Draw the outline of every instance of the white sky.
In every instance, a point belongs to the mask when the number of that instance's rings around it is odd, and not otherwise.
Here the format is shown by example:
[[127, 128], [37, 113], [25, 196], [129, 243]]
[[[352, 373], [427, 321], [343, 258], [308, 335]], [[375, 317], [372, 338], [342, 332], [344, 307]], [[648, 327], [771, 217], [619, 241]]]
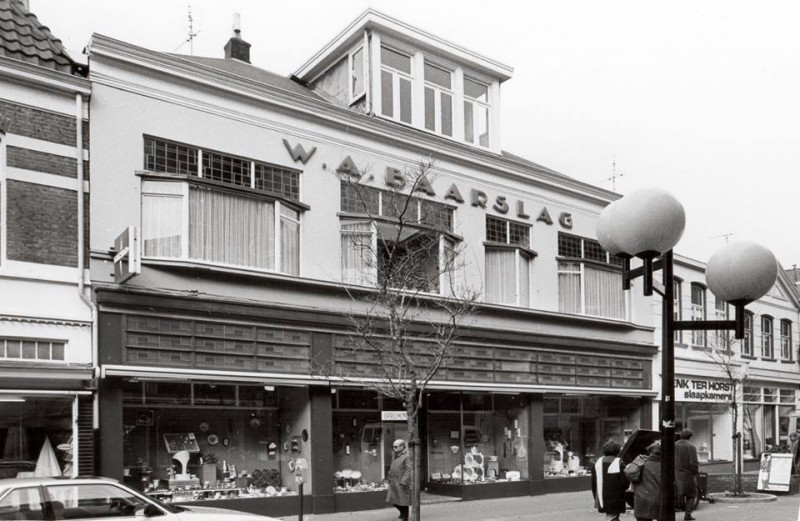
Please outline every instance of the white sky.
[[[799, 207], [800, 167], [800, 2], [793, 0], [668, 0], [526, 0], [522, 1], [424, 0], [30, 0], [31, 9], [74, 54], [80, 53], [94, 31], [157, 51], [173, 52], [187, 39], [188, 7], [191, 3], [195, 32], [194, 55], [220, 57], [231, 32], [233, 12], [241, 13], [243, 39], [251, 43], [252, 64], [288, 76], [369, 6], [515, 68], [514, 76], [502, 86], [504, 149], [581, 180], [611, 189], [612, 162], [616, 159], [617, 191], [623, 193], [645, 185], [667, 188], [685, 205], [688, 225], [676, 252], [704, 261], [725, 242], [722, 234], [733, 234], [731, 240], [753, 240], [771, 248], [785, 268], [800, 263]], [[178, 52], [189, 53], [188, 42]]]

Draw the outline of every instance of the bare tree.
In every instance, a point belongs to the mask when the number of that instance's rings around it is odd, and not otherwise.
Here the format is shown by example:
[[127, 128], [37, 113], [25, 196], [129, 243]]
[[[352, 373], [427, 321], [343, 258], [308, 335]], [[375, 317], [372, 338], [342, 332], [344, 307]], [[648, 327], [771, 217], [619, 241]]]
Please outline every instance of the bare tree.
[[459, 329], [475, 310], [478, 292], [469, 289], [461, 276], [461, 245], [453, 232], [453, 208], [419, 194], [434, 195], [431, 183], [433, 162], [423, 159], [414, 168], [403, 171], [386, 169], [385, 188], [369, 185], [376, 177], [366, 172], [349, 170], [339, 173], [342, 186], [342, 276], [344, 287], [352, 302], [350, 314], [351, 329], [347, 348], [338, 347], [333, 361], [317, 370], [344, 381], [355, 381], [385, 397], [400, 401], [405, 406], [409, 436], [409, 455], [413, 463], [411, 499], [411, 519], [420, 520], [420, 453], [418, 416], [427, 385], [457, 352]]
[[741, 349], [742, 339], [736, 339], [727, 332], [718, 331], [715, 336], [715, 340], [711, 342], [712, 346], [706, 351], [707, 356], [718, 366], [723, 378], [729, 386], [731, 390], [727, 404], [731, 412], [732, 419], [733, 479], [733, 496], [744, 496], [742, 483], [743, 465], [742, 440], [743, 434], [738, 428], [740, 414], [749, 414], [748, 408], [743, 404], [743, 393], [749, 369], [749, 364], [738, 359], [736, 355], [736, 348]]

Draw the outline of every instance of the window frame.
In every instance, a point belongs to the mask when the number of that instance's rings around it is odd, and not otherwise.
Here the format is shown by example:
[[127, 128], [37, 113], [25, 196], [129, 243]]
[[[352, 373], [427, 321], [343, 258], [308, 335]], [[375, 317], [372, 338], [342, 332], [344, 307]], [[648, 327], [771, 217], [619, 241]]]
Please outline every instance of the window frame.
[[[414, 88], [416, 79], [414, 75], [415, 69], [415, 57], [414, 53], [403, 50], [397, 46], [381, 42], [380, 48], [379, 67], [381, 74], [378, 84], [378, 92], [381, 98], [381, 116], [408, 125], [412, 125], [414, 120]], [[409, 59], [409, 72], [403, 71], [383, 62], [383, 49], [396, 53]], [[392, 79], [392, 111], [391, 115], [387, 114], [383, 98], [384, 93], [383, 88], [383, 73], [389, 74]], [[407, 121], [402, 118], [402, 98], [400, 86], [404, 80], [409, 82], [409, 119]]]
[[741, 340], [741, 356], [754, 357], [754, 320], [755, 316], [753, 312], [745, 310], [744, 321], [744, 336]]
[[[673, 317], [675, 321], [680, 321], [683, 315], [682, 304], [682, 296], [683, 292], [682, 288], [683, 280], [678, 277], [673, 277]], [[674, 342], [677, 344], [683, 344], [683, 339], [682, 330], [675, 329], [674, 334]]]
[[[423, 75], [423, 128], [428, 131], [451, 138], [454, 138], [454, 119], [455, 105], [456, 101], [454, 84], [455, 80], [455, 75], [453, 71], [437, 62], [424, 57], [423, 62], [423, 74], [427, 73], [427, 67], [431, 67], [449, 75], [450, 79], [450, 89], [439, 84], [429, 80]], [[443, 128], [444, 124], [442, 109], [442, 98], [445, 94], [450, 97], [450, 116], [449, 121], [450, 133], [445, 133]], [[428, 109], [429, 111], [427, 95], [428, 90], [432, 90], [434, 105], [433, 110], [434, 128], [432, 129], [427, 126]]]
[[761, 359], [773, 360], [775, 359], [774, 352], [774, 320], [772, 316], [768, 315], [761, 315]]
[[[690, 283], [691, 293], [690, 297], [691, 315], [691, 321], [704, 321], [707, 317], [707, 290], [705, 286], [697, 282]], [[700, 330], [692, 330], [691, 343], [692, 347], [698, 347], [704, 349], [708, 347], [706, 331]], [[700, 296], [701, 303], [696, 302], [695, 296]]]
[[[465, 74], [463, 80], [463, 97], [464, 109], [469, 103], [472, 113], [472, 129], [473, 140], [468, 140], [466, 110], [464, 110], [464, 142], [484, 148], [490, 148], [492, 143], [491, 126], [492, 109], [491, 98], [491, 94], [492, 82], [488, 82], [475, 77], [469, 74]], [[486, 95], [487, 101], [484, 102], [479, 99], [467, 95], [466, 86], [467, 80], [486, 87]], [[486, 109], [486, 127], [487, 144], [480, 143], [480, 133], [479, 121], [476, 108]]]
[[781, 329], [780, 331], [781, 335], [781, 360], [788, 361], [792, 361], [793, 355], [792, 330], [792, 321], [788, 319], [783, 319], [780, 321]]
[[[485, 227], [486, 239], [484, 243], [484, 269], [485, 275], [484, 280], [485, 288], [489, 287], [489, 272], [486, 268], [489, 253], [512, 249], [514, 253], [514, 302], [488, 301], [489, 290], [484, 292], [484, 302], [494, 304], [530, 308], [532, 303], [531, 301], [533, 281], [532, 273], [533, 261], [537, 254], [531, 248], [533, 227], [529, 223], [525, 223], [486, 214]], [[488, 235], [489, 223], [492, 219], [505, 224], [505, 242], [489, 240]], [[511, 231], [512, 225], [523, 226], [527, 231], [527, 244], [512, 242], [512, 235]], [[526, 265], [527, 271], [527, 288], [523, 287], [525, 278], [522, 269], [523, 261]]]
[[[730, 339], [730, 335], [728, 330], [716, 330], [714, 334], [715, 342], [714, 346], [717, 350], [724, 351], [730, 351], [729, 341]], [[725, 301], [716, 297], [714, 309], [715, 320], [728, 320], [730, 313], [730, 305]]]
[[[348, 83], [349, 103], [352, 104], [358, 101], [367, 94], [367, 72], [368, 66], [366, 56], [366, 45], [360, 44], [348, 54]], [[359, 92], [355, 90], [356, 74], [356, 69], [357, 61], [356, 54], [361, 51], [361, 74], [362, 88]]]

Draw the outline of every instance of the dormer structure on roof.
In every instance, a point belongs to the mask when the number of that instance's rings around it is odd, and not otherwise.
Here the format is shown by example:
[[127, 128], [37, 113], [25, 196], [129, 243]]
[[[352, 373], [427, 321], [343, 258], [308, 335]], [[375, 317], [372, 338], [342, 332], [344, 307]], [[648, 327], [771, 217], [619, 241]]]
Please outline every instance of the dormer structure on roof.
[[369, 9], [295, 72], [295, 77], [335, 103], [497, 153], [501, 152], [500, 103], [500, 84], [510, 78], [513, 71], [511, 67], [457, 45], [376, 11]]

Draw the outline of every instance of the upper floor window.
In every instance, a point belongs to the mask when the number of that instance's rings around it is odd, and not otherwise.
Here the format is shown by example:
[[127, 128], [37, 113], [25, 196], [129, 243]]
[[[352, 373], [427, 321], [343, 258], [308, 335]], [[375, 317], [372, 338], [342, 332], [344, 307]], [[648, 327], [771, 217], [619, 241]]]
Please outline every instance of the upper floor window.
[[[717, 330], [714, 334], [715, 348], [728, 351], [729, 347], [729, 340], [730, 336], [728, 330]], [[716, 297], [715, 302], [715, 320], [728, 320], [729, 314], [729, 307], [728, 303]]]
[[365, 55], [363, 46], [349, 54], [350, 98], [351, 103], [355, 101], [363, 95], [366, 91], [365, 84]]
[[451, 233], [453, 224], [453, 209], [444, 204], [400, 193], [342, 181], [341, 188], [341, 211], [352, 214], [341, 222], [341, 252], [342, 282], [363, 285], [379, 285], [389, 288], [438, 293], [444, 285], [441, 277], [447, 277], [453, 266], [456, 241]]
[[781, 358], [784, 360], [792, 360], [792, 322], [784, 318], [781, 322]]
[[299, 172], [265, 163], [147, 137], [145, 141], [145, 168], [157, 173], [184, 174], [183, 178], [166, 177], [148, 173], [142, 181], [141, 203], [143, 254], [149, 257], [198, 261], [230, 266], [282, 272], [293, 275], [299, 274], [300, 210], [303, 206], [299, 201]]
[[761, 321], [762, 356], [763, 358], [774, 359], [773, 333], [773, 320], [771, 316], [763, 315]]
[[425, 88], [425, 128], [432, 131], [449, 136], [453, 136], [453, 105], [452, 76], [451, 72], [426, 62], [424, 66]]
[[[673, 283], [673, 313], [675, 321], [680, 321], [682, 318], [682, 279], [675, 277]], [[676, 329], [674, 332], [674, 342], [678, 344], [682, 343], [682, 331]]]
[[531, 226], [492, 216], [486, 216], [485, 267], [485, 300], [490, 303], [505, 304], [527, 307], [530, 305], [531, 266], [535, 253], [530, 250], [531, 238]]
[[741, 340], [741, 354], [747, 356], [754, 356], [754, 331], [753, 329], [754, 317], [753, 313], [749, 311], [745, 311], [744, 322], [744, 336]]
[[65, 361], [65, 341], [58, 341], [38, 339], [30, 339], [0, 338], [0, 359], [7, 360], [38, 361]]
[[464, 79], [464, 130], [465, 140], [470, 143], [478, 144], [485, 147], [490, 146], [489, 137], [490, 105], [489, 102], [489, 86], [466, 77]]
[[412, 120], [412, 85], [413, 81], [412, 68], [412, 57], [389, 48], [381, 46], [381, 111], [384, 116], [410, 124]]
[[[691, 321], [701, 321], [706, 319], [706, 290], [702, 285], [695, 283], [691, 283]], [[692, 331], [692, 345], [706, 347], [706, 338], [705, 331]]]
[[558, 243], [559, 311], [566, 313], [585, 314], [620, 319], [625, 318], [625, 303], [620, 266], [621, 261], [604, 250], [598, 241], [579, 237], [559, 232]]

